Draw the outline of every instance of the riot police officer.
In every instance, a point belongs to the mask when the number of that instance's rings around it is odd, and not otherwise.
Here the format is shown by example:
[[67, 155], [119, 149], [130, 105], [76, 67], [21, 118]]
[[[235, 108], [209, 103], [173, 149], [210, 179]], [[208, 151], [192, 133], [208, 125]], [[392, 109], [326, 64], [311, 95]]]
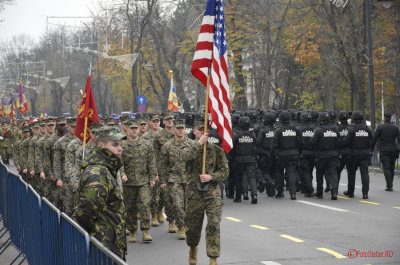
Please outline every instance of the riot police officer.
[[[227, 198], [229, 199], [234, 199], [235, 182], [234, 167], [234, 163], [231, 151], [227, 156], [229, 168], [229, 173], [227, 181], [228, 181], [228, 187]], [[238, 123], [239, 123], [240, 115], [236, 112], [231, 115], [232, 129], [232, 134], [235, 135], [239, 133], [240, 131]]]
[[298, 127], [301, 137], [301, 144], [302, 148], [301, 153], [299, 166], [299, 170], [301, 182], [301, 188], [304, 192], [305, 197], [312, 197], [313, 190], [312, 181], [313, 178], [312, 173], [314, 165], [314, 151], [312, 145], [310, 141], [314, 134], [314, 125], [312, 122], [312, 118], [311, 114], [307, 111], [303, 111], [300, 115], [300, 124]]
[[274, 168], [276, 180], [277, 192], [276, 198], [278, 199], [284, 197], [283, 191], [284, 177], [284, 171], [288, 179], [288, 183], [290, 195], [292, 200], [296, 200], [296, 182], [298, 174], [296, 169], [299, 156], [300, 142], [300, 134], [296, 128], [290, 124], [290, 113], [287, 111], [282, 111], [279, 115], [280, 126], [275, 130], [273, 141], [273, 151], [276, 158]]
[[251, 204], [257, 204], [257, 190], [255, 174], [256, 164], [256, 137], [252, 131], [249, 131], [250, 125], [250, 118], [244, 116], [239, 119], [239, 123], [240, 131], [233, 138], [233, 147], [232, 154], [235, 165], [235, 171], [234, 169], [235, 178], [236, 192], [234, 202], [241, 202], [241, 194], [243, 194], [245, 200], [248, 199], [248, 188], [249, 184], [252, 198]]
[[274, 134], [274, 124], [276, 120], [275, 114], [268, 112], [263, 112], [263, 118], [262, 118], [264, 125], [259, 131], [257, 135], [257, 146], [259, 151], [258, 155], [259, 157], [258, 164], [257, 164], [261, 171], [263, 179], [263, 183], [265, 186], [268, 196], [271, 197], [275, 195], [275, 181], [274, 177], [273, 170], [274, 159], [272, 151], [272, 145]]
[[394, 125], [390, 123], [391, 117], [391, 113], [384, 113], [384, 123], [378, 126], [374, 134], [373, 140], [373, 144], [371, 150], [373, 149], [377, 141], [379, 140], [380, 159], [382, 163], [387, 186], [385, 191], [393, 191], [393, 183], [395, 163], [396, 157], [399, 158], [399, 150], [396, 146], [396, 139], [400, 145], [400, 132], [399, 128]]
[[343, 111], [341, 111], [338, 115], [339, 124], [337, 128], [339, 135], [339, 144], [338, 148], [339, 156], [339, 164], [337, 172], [338, 174], [338, 183], [340, 183], [340, 181], [341, 173], [345, 166], [346, 166], [347, 172], [349, 175], [349, 165], [348, 165], [350, 154], [350, 150], [348, 144], [345, 140], [348, 134], [348, 131], [350, 126], [347, 120], [348, 120], [349, 117], [347, 112]]
[[311, 140], [315, 150], [316, 174], [317, 184], [317, 188], [316, 197], [323, 199], [323, 177], [325, 173], [327, 179], [329, 180], [331, 192], [331, 200], [337, 200], [338, 185], [337, 174], [338, 152], [338, 137], [339, 135], [336, 128], [332, 124], [330, 121], [330, 115], [326, 112], [321, 112], [319, 117], [320, 121], [320, 127], [317, 127], [314, 131], [314, 135]]
[[362, 113], [358, 112], [354, 112], [351, 117], [354, 124], [349, 130], [348, 136], [346, 138], [346, 142], [348, 142], [350, 150], [349, 168], [348, 179], [348, 190], [343, 193], [349, 197], [354, 197], [355, 182], [356, 172], [359, 166], [361, 175], [363, 199], [368, 199], [369, 183], [369, 176], [368, 172], [369, 158], [370, 149], [372, 145], [373, 138], [370, 129], [364, 124], [362, 124], [363, 117]]

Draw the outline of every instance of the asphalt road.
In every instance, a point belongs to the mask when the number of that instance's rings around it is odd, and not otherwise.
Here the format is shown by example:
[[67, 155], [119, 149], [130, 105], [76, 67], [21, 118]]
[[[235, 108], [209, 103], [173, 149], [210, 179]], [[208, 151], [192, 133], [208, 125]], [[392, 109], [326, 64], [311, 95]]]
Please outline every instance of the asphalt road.
[[[259, 264], [276, 265], [302, 264], [306, 265], [335, 264], [400, 264], [400, 187], [399, 180], [395, 177], [394, 193], [384, 191], [386, 185], [383, 174], [377, 173], [370, 173], [370, 185], [369, 200], [362, 200], [360, 176], [357, 176], [355, 198], [349, 199], [342, 195], [346, 188], [347, 175], [343, 174], [339, 189], [339, 197], [337, 201], [330, 201], [330, 194], [326, 193], [324, 199], [306, 198], [298, 192], [296, 201], [290, 200], [289, 193], [285, 192], [285, 198], [280, 200], [267, 197], [265, 193], [260, 195], [258, 205], [253, 205], [248, 201], [237, 203], [225, 198], [223, 209], [223, 217], [221, 225], [221, 256], [218, 260], [220, 264], [255, 265]], [[163, 224], [150, 230], [153, 237], [153, 243], [141, 243], [141, 231], [137, 233], [138, 243], [128, 243], [128, 255], [127, 260], [129, 264], [153, 265], [164, 264], [188, 264], [188, 248], [185, 241], [177, 240], [177, 234], [171, 234], [167, 232], [168, 224]], [[198, 264], [209, 264], [206, 254], [203, 228], [202, 239], [199, 246]], [[382, 252], [390, 257], [361, 257], [365, 255], [379, 255], [375, 252]]]
[[[221, 226], [221, 256], [218, 260], [219, 264], [256, 265], [281, 265], [302, 264], [306, 265], [355, 264], [400, 264], [400, 183], [397, 176], [394, 182], [394, 192], [385, 192], [385, 182], [383, 174], [371, 172], [369, 200], [362, 200], [360, 177], [357, 174], [355, 198], [349, 199], [342, 194], [346, 189], [347, 175], [342, 174], [339, 190], [339, 197], [337, 201], [331, 201], [329, 192], [324, 194], [324, 199], [306, 198], [298, 192], [296, 201], [290, 200], [289, 192], [285, 192], [285, 198], [279, 200], [267, 197], [265, 193], [259, 195], [259, 203], [253, 206], [248, 200], [238, 204], [228, 199], [224, 198], [223, 215]], [[177, 234], [168, 233], [168, 224], [164, 222], [161, 226], [152, 228], [150, 232], [154, 241], [150, 243], [141, 242], [141, 231], [137, 233], [138, 243], [128, 243], [128, 251], [127, 262], [132, 265], [173, 265], [188, 264], [188, 248], [185, 241], [177, 239]], [[206, 254], [203, 228], [202, 239], [199, 246], [198, 264], [209, 264]], [[0, 256], [0, 264], [8, 264], [16, 255], [14, 250], [11, 248]], [[363, 255], [374, 254], [378, 251], [390, 257], [360, 257]], [[9, 170], [15, 170], [14, 166], [10, 166]]]

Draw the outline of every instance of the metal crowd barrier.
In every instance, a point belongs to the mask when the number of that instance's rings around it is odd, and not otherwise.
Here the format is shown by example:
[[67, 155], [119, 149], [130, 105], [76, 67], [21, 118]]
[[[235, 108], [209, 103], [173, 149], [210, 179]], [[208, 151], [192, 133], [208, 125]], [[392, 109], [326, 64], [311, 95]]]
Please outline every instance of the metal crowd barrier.
[[13, 260], [12, 265], [21, 255], [26, 259], [29, 264], [38, 265], [99, 265], [103, 264], [112, 265], [129, 265], [121, 259], [93, 237], [90, 238], [87, 232], [68, 216], [57, 208], [45, 198], [40, 197], [38, 193], [19, 176], [9, 172], [7, 167], [0, 162], [0, 220], [2, 220], [4, 226], [0, 230], [0, 238], [6, 236], [8, 231], [10, 236], [0, 247], [0, 255], [12, 244], [18, 249], [19, 255]]

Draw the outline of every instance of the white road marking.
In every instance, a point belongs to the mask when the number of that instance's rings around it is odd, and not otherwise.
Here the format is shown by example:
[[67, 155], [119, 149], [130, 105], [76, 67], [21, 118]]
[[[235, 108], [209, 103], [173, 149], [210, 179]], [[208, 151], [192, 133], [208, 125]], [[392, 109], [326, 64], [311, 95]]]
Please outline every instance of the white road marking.
[[334, 207], [324, 205], [316, 203], [309, 202], [307, 201], [297, 200], [297, 202], [306, 204], [314, 206], [323, 208], [336, 211], [343, 212], [348, 212], [348, 210], [344, 209], [342, 209]]
[[280, 265], [282, 264], [272, 261], [261, 261], [262, 264], [267, 265]]

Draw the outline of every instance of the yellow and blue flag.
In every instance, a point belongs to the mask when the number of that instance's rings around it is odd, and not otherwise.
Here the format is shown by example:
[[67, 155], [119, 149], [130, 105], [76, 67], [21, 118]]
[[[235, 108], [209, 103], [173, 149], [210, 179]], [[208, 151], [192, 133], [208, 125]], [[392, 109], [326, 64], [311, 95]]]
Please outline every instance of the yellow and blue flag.
[[171, 77], [171, 84], [168, 101], [168, 110], [177, 111], [179, 110], [178, 100], [177, 96], [176, 91], [173, 80], [173, 77]]
[[20, 82], [19, 97], [17, 103], [17, 107], [21, 113], [21, 115], [28, 111], [28, 104], [25, 95], [22, 83], [22, 78], [20, 78]]

